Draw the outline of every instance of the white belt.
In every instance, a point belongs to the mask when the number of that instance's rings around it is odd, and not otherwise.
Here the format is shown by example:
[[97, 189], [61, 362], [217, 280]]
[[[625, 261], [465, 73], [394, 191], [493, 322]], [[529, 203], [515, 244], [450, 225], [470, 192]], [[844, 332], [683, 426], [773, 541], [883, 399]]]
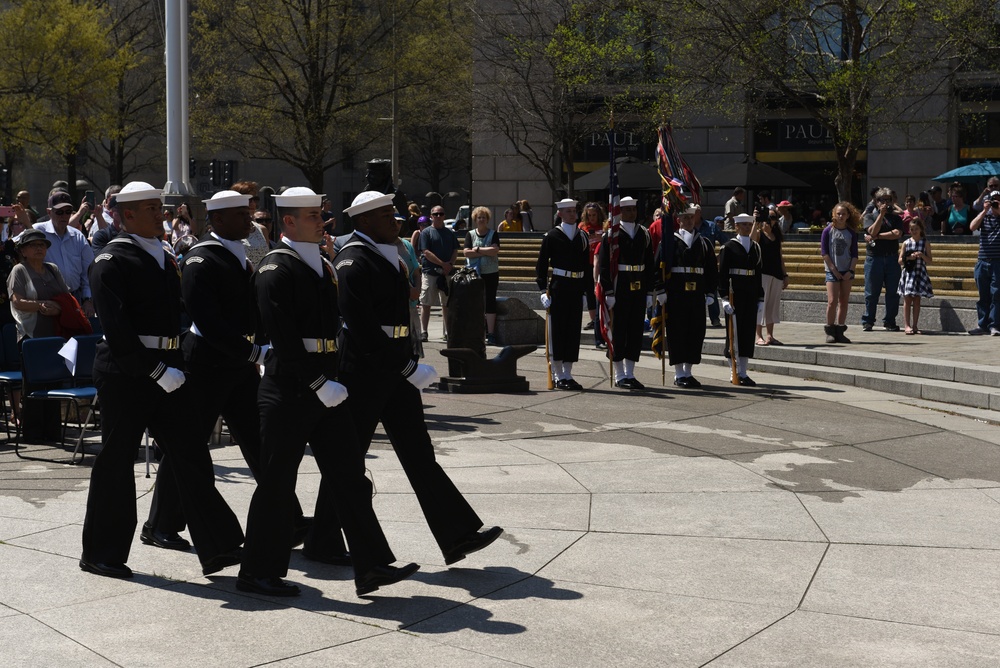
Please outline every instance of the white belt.
[[138, 335], [139, 340], [146, 348], [166, 350], [176, 350], [179, 346], [179, 337], [170, 337], [146, 335]]
[[338, 348], [335, 339], [309, 338], [303, 338], [302, 340], [305, 350], [310, 353], [329, 353], [336, 352]]
[[730, 269], [729, 271], [730, 275], [745, 276], [753, 276], [756, 274], [755, 270], [739, 269]]
[[671, 270], [672, 273], [687, 274], [704, 274], [704, 267], [675, 267]]
[[409, 327], [404, 325], [388, 326], [383, 325], [381, 328], [386, 335], [394, 339], [405, 338], [409, 336]]
[[619, 264], [617, 267], [618, 271], [637, 272], [645, 270], [645, 264], [633, 265], [629, 265]]
[[583, 278], [585, 274], [583, 271], [576, 272], [555, 268], [552, 271], [553, 276], [557, 276], [571, 278], [576, 279]]

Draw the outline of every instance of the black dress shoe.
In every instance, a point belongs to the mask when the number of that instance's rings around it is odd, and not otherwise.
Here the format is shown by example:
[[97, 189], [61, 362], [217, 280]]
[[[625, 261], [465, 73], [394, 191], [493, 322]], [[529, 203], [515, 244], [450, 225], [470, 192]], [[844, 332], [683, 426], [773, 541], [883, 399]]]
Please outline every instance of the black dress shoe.
[[314, 521], [313, 517], [302, 516], [295, 521], [293, 531], [290, 547], [293, 549], [302, 545], [313, 525]]
[[242, 554], [242, 548], [238, 547], [235, 549], [216, 555], [205, 562], [202, 567], [203, 575], [210, 575], [228, 567], [241, 564]]
[[687, 386], [692, 389], [696, 389], [702, 387], [702, 385], [697, 379], [692, 376], [688, 376], [687, 379], [688, 384]]
[[674, 385], [680, 387], [685, 388], [689, 388], [693, 386], [691, 386], [689, 377], [682, 377], [674, 379]]
[[267, 577], [257, 578], [241, 575], [237, 577], [236, 586], [239, 591], [251, 592], [269, 596], [290, 597], [300, 595], [301, 591], [298, 586], [287, 582], [277, 577]]
[[486, 547], [496, 540], [503, 532], [503, 528], [498, 527], [491, 528], [478, 532], [472, 532], [452, 547], [444, 552], [445, 561], [446, 565], [450, 565], [463, 559], [469, 554], [482, 549]]
[[569, 390], [576, 391], [581, 391], [584, 389], [582, 385], [573, 378], [569, 378], [564, 380], [564, 382]]
[[355, 578], [356, 593], [359, 597], [372, 592], [383, 586], [394, 584], [409, 577], [419, 570], [419, 566], [414, 562], [402, 567], [395, 567], [390, 565], [376, 566], [362, 576]]
[[624, 378], [619, 380], [615, 383], [618, 388], [627, 389], [634, 389], [633, 380], [635, 379], [629, 378]]
[[155, 530], [147, 524], [144, 524], [140, 533], [140, 541], [144, 544], [172, 550], [186, 551], [191, 548], [191, 543], [174, 532], [168, 532]]
[[642, 390], [646, 387], [639, 381], [635, 377], [628, 379], [631, 384], [630, 389]]
[[325, 554], [317, 553], [304, 548], [301, 550], [303, 557], [311, 561], [337, 566], [352, 566], [353, 562], [349, 552], [344, 552]]
[[116, 564], [97, 562], [92, 562], [81, 558], [79, 565], [81, 570], [102, 576], [121, 579], [125, 579], [133, 577], [133, 573], [131, 569], [124, 564]]
[[739, 379], [739, 385], [744, 386], [753, 387], [757, 385], [756, 382], [747, 376], [740, 376]]

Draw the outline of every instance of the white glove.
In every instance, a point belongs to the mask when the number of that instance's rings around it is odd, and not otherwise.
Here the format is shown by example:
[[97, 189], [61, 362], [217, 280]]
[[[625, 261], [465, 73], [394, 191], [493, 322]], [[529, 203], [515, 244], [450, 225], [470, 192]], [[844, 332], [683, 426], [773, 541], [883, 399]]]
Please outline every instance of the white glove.
[[330, 408], [335, 407], [347, 399], [348, 393], [346, 387], [341, 384], [331, 380], [327, 380], [315, 393], [324, 406]]
[[260, 346], [260, 353], [258, 359], [258, 364], [263, 364], [266, 356], [268, 352], [271, 348], [271, 344], [264, 344]]
[[720, 299], [720, 303], [724, 312], [728, 315], [732, 315], [735, 311], [729, 301], [725, 299]]
[[651, 295], [647, 295], [646, 298], [646, 308], [648, 309], [652, 308], [654, 300], [653, 296]]
[[164, 373], [156, 382], [165, 392], [169, 393], [175, 391], [184, 384], [186, 378], [183, 372], [178, 369], [168, 366]]
[[656, 300], [661, 306], [665, 305], [665, 304], [667, 300], [667, 294], [664, 292], [656, 294]]
[[764, 310], [764, 302], [758, 302], [757, 313], [758, 318], [763, 314]]
[[415, 372], [406, 378], [408, 381], [420, 390], [426, 389], [428, 387], [439, 379], [438, 375], [434, 367], [429, 365], [419, 364]]
[[548, 309], [551, 305], [551, 298], [546, 292], [542, 292], [540, 298], [543, 308]]
[[605, 302], [608, 310], [612, 310], [614, 308], [616, 300], [614, 295], [607, 295], [605, 298]]
[[707, 294], [705, 298], [705, 300], [706, 306], [710, 306], [715, 303], [715, 299], [713, 295], [709, 294]]

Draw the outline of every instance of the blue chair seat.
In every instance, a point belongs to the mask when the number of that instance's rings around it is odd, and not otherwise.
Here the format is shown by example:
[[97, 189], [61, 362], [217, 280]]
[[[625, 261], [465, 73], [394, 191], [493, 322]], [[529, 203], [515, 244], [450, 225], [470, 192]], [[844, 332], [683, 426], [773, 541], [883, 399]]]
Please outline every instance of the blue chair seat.
[[96, 388], [90, 387], [81, 387], [77, 388], [63, 388], [48, 390], [41, 390], [30, 393], [28, 397], [34, 399], [70, 399], [78, 401], [95, 399], [97, 396], [97, 392]]
[[23, 379], [21, 371], [0, 371], [0, 383], [21, 383]]

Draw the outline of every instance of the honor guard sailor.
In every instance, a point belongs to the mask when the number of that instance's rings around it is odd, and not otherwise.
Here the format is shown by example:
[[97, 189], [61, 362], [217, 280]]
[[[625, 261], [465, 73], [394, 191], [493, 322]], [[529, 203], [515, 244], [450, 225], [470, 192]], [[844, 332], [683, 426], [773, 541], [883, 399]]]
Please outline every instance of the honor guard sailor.
[[363, 448], [367, 450], [380, 420], [414, 492], [447, 566], [464, 558], [467, 554], [485, 548], [503, 533], [500, 527], [479, 531], [484, 524], [437, 462], [425, 421], [420, 390], [430, 385], [438, 377], [433, 367], [419, 363], [409, 339], [408, 280], [404, 264], [399, 260], [395, 243], [398, 233], [391, 196], [369, 190], [358, 195], [346, 211], [357, 230], [337, 254], [341, 312], [344, 324], [340, 379], [349, 392], [348, 404]]
[[642, 344], [646, 308], [652, 305], [652, 294], [654, 278], [654, 251], [648, 231], [636, 222], [637, 214], [637, 201], [631, 197], [625, 197], [620, 200], [621, 214], [621, 228], [617, 238], [618, 254], [615, 262], [617, 274], [616, 279], [612, 278], [612, 255], [609, 230], [605, 232], [598, 257], [599, 277], [611, 315], [611, 328], [614, 353], [614, 373], [616, 386], [626, 389], [644, 389], [644, 385], [634, 377], [634, 367], [639, 358]]
[[[728, 319], [735, 318], [738, 350], [737, 369], [739, 385], [755, 387], [756, 383], [747, 375], [748, 359], [753, 357], [755, 341], [755, 325], [758, 315], [758, 310], [763, 308], [763, 295], [761, 269], [761, 254], [759, 245], [751, 240], [750, 236], [755, 218], [749, 214], [740, 214], [733, 218], [738, 235], [722, 246], [719, 256], [719, 291], [721, 304]], [[727, 356], [731, 355], [727, 341]], [[730, 288], [733, 297], [730, 302]]]
[[[565, 390], [583, 390], [582, 386], [572, 377], [572, 366], [579, 358], [583, 296], [588, 293], [593, 294], [593, 273], [590, 261], [589, 239], [577, 226], [577, 200], [564, 199], [555, 203], [561, 223], [544, 235], [536, 267], [536, 282], [539, 289], [544, 291], [541, 296], [542, 305], [548, 310], [549, 341], [552, 370], [556, 387]], [[553, 270], [549, 279], [549, 267]]]
[[125, 185], [117, 199], [125, 232], [108, 243], [92, 265], [89, 279], [105, 339], [98, 344], [93, 374], [102, 413], [102, 450], [94, 462], [83, 530], [83, 555], [79, 565], [83, 570], [110, 577], [128, 578], [133, 574], [126, 564], [137, 521], [134, 470], [135, 451], [146, 429], [156, 439], [170, 463], [157, 471], [157, 485], [174, 485], [205, 575], [239, 563], [239, 546], [244, 537], [238, 521], [217, 490], [212, 475], [206, 475], [205, 458], [208, 449], [193, 447], [194, 435], [184, 415], [193, 402], [182, 370], [182, 355], [178, 345], [180, 330], [180, 278], [177, 266], [162, 246], [161, 190], [139, 181]]
[[[692, 376], [692, 365], [700, 363], [706, 331], [706, 305], [714, 304], [714, 292], [718, 282], [716, 257], [713, 242], [701, 236], [696, 228], [698, 207], [688, 206], [678, 217], [679, 229], [675, 232], [673, 244], [661, 243], [658, 253], [657, 267], [664, 263], [669, 269], [666, 284], [658, 286], [657, 300], [666, 304], [666, 340], [669, 362], [675, 369], [674, 385], [685, 388], [698, 388], [702, 384]], [[657, 281], [662, 282], [662, 272], [657, 272]], [[669, 253], [671, 257], [662, 257]]]
[[[248, 196], [227, 189], [204, 201], [212, 230], [210, 235], [187, 252], [182, 260], [181, 289], [184, 307], [193, 324], [181, 341], [192, 402], [187, 413], [197, 438], [191, 445], [203, 449], [207, 475], [214, 475], [208, 443], [219, 415], [223, 417], [255, 479], [260, 476], [260, 423], [257, 405], [257, 394], [260, 377], [257, 368], [270, 346], [255, 343], [255, 319], [250, 283], [254, 268], [246, 256], [246, 247], [242, 242], [252, 229]], [[148, 517], [140, 536], [143, 543], [170, 549], [188, 549], [188, 543], [177, 534], [186, 524], [175, 486], [156, 484]], [[294, 544], [301, 543], [312, 521], [304, 517], [296, 499]], [[172, 466], [172, 457], [165, 457], [160, 469]]]
[[[323, 478], [317, 503], [314, 530], [337, 536], [338, 518], [348, 542], [355, 573], [356, 592], [359, 596], [410, 576], [418, 569], [416, 563], [401, 567], [391, 567], [394, 557], [371, 507], [372, 485], [365, 476], [364, 457], [345, 404], [349, 391], [337, 381], [340, 317], [334, 268], [321, 256], [319, 244], [324, 234], [320, 195], [305, 187], [292, 187], [274, 198], [283, 227], [282, 243], [264, 257], [252, 281], [261, 326], [272, 347], [266, 357], [258, 397], [261, 424], [262, 470], [250, 505], [243, 562], [237, 582], [237, 589], [275, 596], [294, 596], [300, 593], [298, 586], [284, 581], [290, 557], [295, 509], [296, 474], [308, 441]], [[323, 498], [332, 494], [332, 503]]]

